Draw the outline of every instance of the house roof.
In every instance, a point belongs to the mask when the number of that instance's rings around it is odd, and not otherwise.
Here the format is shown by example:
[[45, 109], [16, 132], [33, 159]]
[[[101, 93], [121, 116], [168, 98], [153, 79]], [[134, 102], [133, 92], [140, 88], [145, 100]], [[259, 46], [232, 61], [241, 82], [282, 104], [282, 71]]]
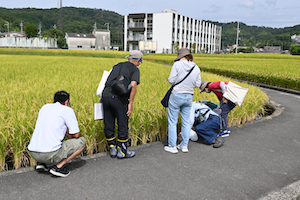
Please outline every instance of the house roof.
[[8, 35], [12, 35], [25, 36], [25, 35], [24, 31], [23, 33], [15, 31], [11, 31], [9, 32], [5, 32], [1, 34]]
[[88, 34], [76, 33], [67, 33], [65, 34], [69, 37], [82, 38], [94, 38], [96, 37], [92, 34]]
[[96, 32], [110, 32], [110, 30], [104, 29], [97, 29]]

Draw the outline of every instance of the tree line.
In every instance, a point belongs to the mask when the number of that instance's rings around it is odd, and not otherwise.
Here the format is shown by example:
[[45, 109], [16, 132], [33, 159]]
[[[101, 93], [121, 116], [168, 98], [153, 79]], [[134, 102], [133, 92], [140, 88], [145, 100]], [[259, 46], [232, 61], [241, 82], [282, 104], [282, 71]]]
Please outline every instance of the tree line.
[[[295, 35], [300, 35], [300, 25], [296, 25], [292, 27], [278, 28], [263, 27], [253, 26], [248, 26], [244, 23], [239, 23], [239, 45], [240, 47], [244, 46], [251, 47], [261, 48], [265, 46], [280, 46], [284, 50], [289, 50], [292, 44], [291, 36], [297, 34]], [[237, 29], [237, 22], [224, 23], [214, 22], [209, 21], [209, 22], [217, 25], [222, 26], [222, 45], [223, 49], [236, 43]]]

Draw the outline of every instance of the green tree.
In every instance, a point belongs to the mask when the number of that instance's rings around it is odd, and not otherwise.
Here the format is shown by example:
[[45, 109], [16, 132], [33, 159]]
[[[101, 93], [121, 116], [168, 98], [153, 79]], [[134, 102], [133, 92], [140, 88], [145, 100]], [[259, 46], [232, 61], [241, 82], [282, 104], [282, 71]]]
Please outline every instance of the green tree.
[[64, 35], [62, 31], [58, 29], [54, 28], [52, 29], [51, 29], [44, 31], [42, 35], [45, 37], [49, 37], [54, 38], [64, 37]]
[[174, 46], [175, 53], [178, 53], [179, 49], [179, 44], [180, 43], [176, 42], [175, 41]]
[[194, 42], [192, 45], [192, 53], [195, 53], [196, 51], [196, 44]]
[[292, 44], [290, 50], [293, 56], [294, 55], [300, 55], [300, 45]]
[[38, 33], [38, 31], [37, 26], [36, 28], [33, 24], [29, 24], [29, 25], [25, 27], [25, 31], [27, 38], [37, 37]]
[[63, 37], [59, 37], [57, 41], [58, 47], [64, 49], [68, 49], [68, 44], [67, 46], [66, 39]]
[[52, 29], [51, 29], [44, 31], [42, 35], [45, 37], [48, 37], [57, 39], [57, 43], [59, 48], [66, 49], [68, 48], [65, 37], [64, 38], [64, 34], [61, 30], [54, 28]]

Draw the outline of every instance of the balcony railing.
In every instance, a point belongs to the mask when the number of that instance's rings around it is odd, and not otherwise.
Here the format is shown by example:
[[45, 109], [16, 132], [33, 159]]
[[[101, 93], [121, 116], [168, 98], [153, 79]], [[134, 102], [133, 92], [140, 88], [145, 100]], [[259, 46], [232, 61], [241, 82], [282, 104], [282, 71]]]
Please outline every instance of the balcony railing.
[[144, 28], [144, 22], [132, 22], [130, 23], [129, 24], [129, 28]]
[[134, 36], [129, 36], [128, 39], [128, 41], [143, 41], [144, 39], [144, 35], [132, 35]]

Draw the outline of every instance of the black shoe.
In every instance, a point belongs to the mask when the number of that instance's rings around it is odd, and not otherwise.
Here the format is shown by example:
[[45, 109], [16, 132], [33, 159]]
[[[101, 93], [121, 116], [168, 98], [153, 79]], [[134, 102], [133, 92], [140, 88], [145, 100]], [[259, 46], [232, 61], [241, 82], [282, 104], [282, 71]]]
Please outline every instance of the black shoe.
[[212, 142], [214, 148], [218, 148], [222, 146], [223, 146], [223, 145], [225, 141], [225, 139], [223, 137], [219, 136]]
[[51, 170], [50, 168], [50, 173], [56, 176], [65, 177], [67, 177], [70, 173], [64, 166], [61, 168], [59, 168], [55, 165]]
[[37, 162], [37, 164], [35, 168], [36, 170], [41, 172], [44, 171], [45, 172], [49, 172], [49, 168], [47, 167], [45, 163], [41, 163]]

